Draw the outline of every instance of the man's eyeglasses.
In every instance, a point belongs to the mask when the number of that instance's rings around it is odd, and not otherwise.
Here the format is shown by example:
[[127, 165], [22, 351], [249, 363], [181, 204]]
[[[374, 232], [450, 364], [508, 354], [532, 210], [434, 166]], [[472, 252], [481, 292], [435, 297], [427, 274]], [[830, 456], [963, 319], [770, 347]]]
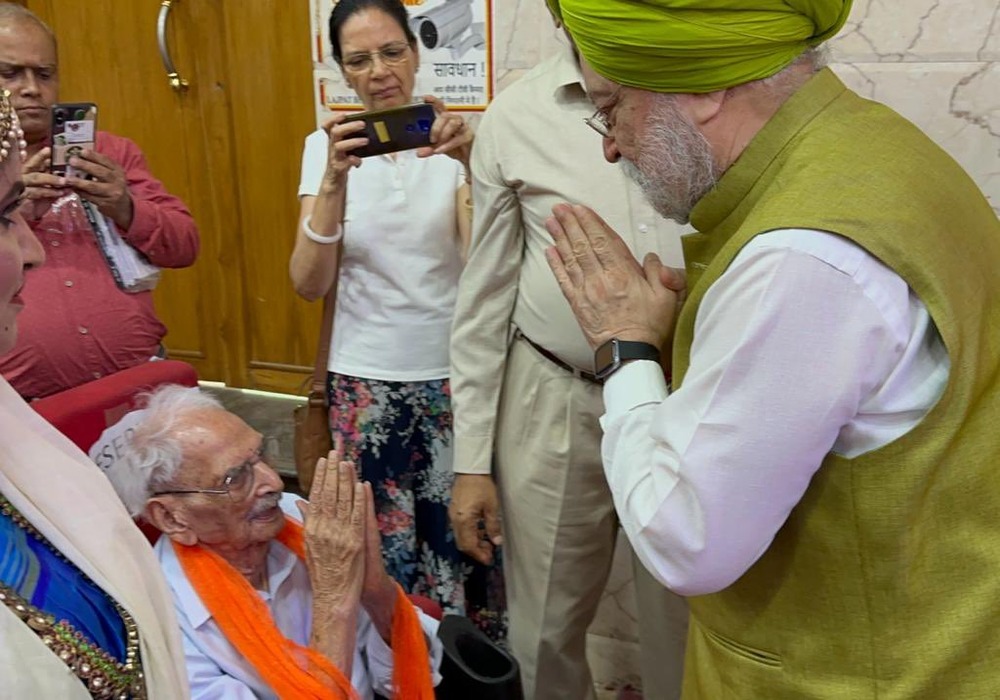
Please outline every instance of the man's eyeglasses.
[[623, 86], [619, 86], [603, 106], [599, 107], [590, 117], [584, 119], [584, 122], [604, 138], [609, 138], [611, 133], [612, 126], [610, 120], [610, 114], [613, 107], [617, 104]]
[[610, 137], [611, 127], [608, 114], [604, 108], [600, 108], [589, 117], [584, 119], [585, 123], [604, 138]]
[[373, 69], [375, 56], [378, 56], [385, 65], [392, 66], [403, 64], [409, 59], [410, 46], [405, 41], [389, 44], [374, 52], [352, 54], [344, 58], [342, 62], [343, 69], [348, 73], [357, 74], [365, 73]]
[[251, 494], [255, 480], [255, 474], [256, 466], [261, 463], [269, 463], [270, 446], [275, 442], [272, 438], [265, 437], [259, 446], [249, 458], [240, 464], [229, 469], [224, 476], [219, 487], [211, 489], [170, 489], [153, 492], [152, 496], [197, 494], [212, 495], [228, 495], [233, 502], [243, 502]]

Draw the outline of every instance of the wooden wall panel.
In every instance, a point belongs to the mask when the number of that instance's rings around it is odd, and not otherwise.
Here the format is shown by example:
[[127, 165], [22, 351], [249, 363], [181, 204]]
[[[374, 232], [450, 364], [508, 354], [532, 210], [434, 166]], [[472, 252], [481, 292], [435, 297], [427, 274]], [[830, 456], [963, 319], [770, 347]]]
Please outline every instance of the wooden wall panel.
[[311, 78], [308, 2], [276, 2], [225, 3], [228, 52], [232, 67], [229, 86], [233, 107], [233, 136], [236, 147], [236, 176], [239, 183], [241, 219], [244, 223], [240, 238], [246, 252], [244, 263], [250, 383], [257, 388], [298, 393], [312, 366], [320, 326], [319, 303], [309, 305], [295, 295], [287, 273], [298, 214], [297, 191], [303, 140], [315, 127]]

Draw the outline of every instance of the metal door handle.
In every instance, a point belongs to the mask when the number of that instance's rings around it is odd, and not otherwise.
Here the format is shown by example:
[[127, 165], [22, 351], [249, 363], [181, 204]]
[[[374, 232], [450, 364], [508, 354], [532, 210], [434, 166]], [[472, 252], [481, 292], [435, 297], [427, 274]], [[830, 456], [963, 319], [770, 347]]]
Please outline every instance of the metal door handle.
[[171, 88], [179, 92], [186, 90], [189, 85], [188, 81], [180, 76], [174, 67], [167, 40], [167, 27], [170, 13], [174, 0], [162, 0], [157, 23], [157, 38], [161, 57], [168, 79]]

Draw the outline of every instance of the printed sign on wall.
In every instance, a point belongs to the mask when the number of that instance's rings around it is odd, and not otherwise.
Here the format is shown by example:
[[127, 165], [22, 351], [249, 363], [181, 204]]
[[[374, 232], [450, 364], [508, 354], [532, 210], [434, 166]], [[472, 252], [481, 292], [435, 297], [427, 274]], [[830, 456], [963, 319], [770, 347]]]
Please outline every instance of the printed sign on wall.
[[[427, 94], [433, 94], [447, 104], [450, 109], [460, 111], [483, 111], [495, 93], [492, 57], [493, 0], [403, 0], [408, 10], [410, 27], [417, 39], [420, 61], [414, 93], [415, 98]], [[357, 96], [346, 84], [339, 68], [332, 57], [328, 33], [329, 16], [338, 0], [311, 0], [311, 50], [314, 67], [314, 88], [318, 123], [322, 123], [334, 110], [360, 110], [364, 108]]]

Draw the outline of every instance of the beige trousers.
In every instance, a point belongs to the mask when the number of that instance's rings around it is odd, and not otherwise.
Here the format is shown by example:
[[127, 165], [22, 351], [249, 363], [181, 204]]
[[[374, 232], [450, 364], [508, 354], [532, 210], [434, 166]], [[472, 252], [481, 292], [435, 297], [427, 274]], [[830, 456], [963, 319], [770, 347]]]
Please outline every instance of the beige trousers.
[[[526, 700], [593, 700], [593, 681], [586, 660], [586, 633], [596, 611], [609, 574], [616, 537], [617, 520], [601, 462], [599, 418], [603, 411], [601, 387], [576, 377], [547, 360], [523, 340], [514, 340], [509, 354], [496, 438], [496, 473], [503, 513], [504, 559], [511, 651], [520, 662]], [[675, 700], [680, 694], [687, 621], [686, 603], [660, 585], [635, 561], [635, 576], [644, 695], [647, 700]]]

